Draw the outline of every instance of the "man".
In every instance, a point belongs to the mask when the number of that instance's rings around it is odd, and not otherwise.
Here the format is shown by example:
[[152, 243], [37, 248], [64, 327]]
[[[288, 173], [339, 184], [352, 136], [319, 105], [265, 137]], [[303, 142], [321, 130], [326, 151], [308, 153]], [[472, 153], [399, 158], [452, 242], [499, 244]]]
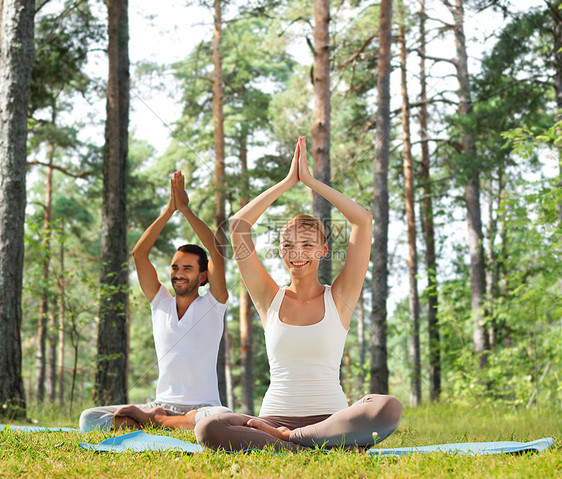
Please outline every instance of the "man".
[[[171, 428], [192, 429], [199, 420], [209, 415], [231, 411], [220, 404], [217, 380], [216, 363], [219, 345], [223, 330], [223, 322], [228, 294], [226, 287], [224, 259], [220, 252], [218, 242], [209, 228], [191, 211], [182, 173], [178, 170], [171, 180], [171, 192], [169, 202], [162, 214], [144, 233], [132, 251], [140, 287], [151, 306], [155, 346], [158, 358], [159, 374], [155, 401], [147, 404], [98, 407], [83, 411], [80, 418], [80, 430], [87, 431], [97, 428], [106, 429], [123, 427], [138, 428], [148, 425]], [[155, 268], [149, 260], [149, 254], [159, 235], [177, 209], [183, 214], [196, 234], [210, 254], [209, 262], [204, 250], [196, 245], [182, 245], [176, 252], [171, 263], [171, 283], [176, 295], [174, 298], [159, 281]], [[199, 296], [199, 287], [208, 283], [210, 287], [205, 295]]]

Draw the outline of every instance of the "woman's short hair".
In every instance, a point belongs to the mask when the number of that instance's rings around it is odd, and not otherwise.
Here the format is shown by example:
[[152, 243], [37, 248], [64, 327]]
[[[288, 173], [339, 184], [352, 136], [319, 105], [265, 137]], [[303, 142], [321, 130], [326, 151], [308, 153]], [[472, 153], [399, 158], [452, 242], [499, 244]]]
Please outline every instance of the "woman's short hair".
[[[194, 254], [198, 256], [198, 261], [200, 273], [207, 271], [208, 267], [208, 259], [207, 254], [205, 250], [199, 246], [194, 244], [186, 244], [177, 248], [178, 252]], [[205, 278], [205, 281], [200, 284], [200, 286], [203, 286], [209, 282]]]
[[324, 244], [326, 241], [326, 233], [325, 228], [322, 222], [318, 219], [313, 216], [304, 214], [299, 214], [285, 223], [285, 225], [281, 228], [280, 235], [282, 236], [283, 232], [287, 229], [294, 226], [303, 226], [312, 229], [316, 231], [318, 235], [319, 243]]

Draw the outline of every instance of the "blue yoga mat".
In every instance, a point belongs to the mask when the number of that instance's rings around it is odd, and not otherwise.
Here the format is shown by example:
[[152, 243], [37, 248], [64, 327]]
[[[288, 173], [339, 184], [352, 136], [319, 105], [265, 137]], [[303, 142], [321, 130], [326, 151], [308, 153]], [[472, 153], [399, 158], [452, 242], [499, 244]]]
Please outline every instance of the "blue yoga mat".
[[0, 431], [7, 430], [11, 431], [30, 432], [30, 433], [39, 432], [55, 431], [58, 432], [79, 432], [80, 430], [76, 428], [62, 427], [47, 427], [37, 426], [15, 425], [0, 425]]
[[[551, 437], [528, 442], [492, 442], [470, 443], [460, 443], [401, 448], [377, 449], [370, 449], [366, 452], [374, 455], [390, 455], [397, 456], [416, 453], [440, 452], [452, 454], [477, 455], [526, 452], [540, 452], [552, 446], [554, 441]], [[78, 443], [82, 448], [102, 452], [117, 452], [132, 451], [136, 452], [149, 451], [177, 451], [191, 453], [203, 453], [203, 448], [197, 444], [190, 443], [168, 436], [151, 435], [140, 431], [130, 433], [108, 439], [98, 444]]]
[[197, 444], [189, 443], [172, 437], [166, 436], [151, 435], [141, 431], [136, 431], [131, 433], [126, 434], [107, 439], [98, 444], [79, 443], [80, 447], [98, 452], [114, 452], [118, 453], [126, 451], [140, 452], [147, 451], [175, 451], [191, 453], [199, 453], [203, 451], [202, 447]]
[[451, 454], [476, 455], [498, 454], [505, 453], [535, 452], [539, 453], [552, 446], [553, 442], [553, 438], [544, 438], [529, 442], [515, 442], [511, 441], [499, 442], [456, 443], [427, 446], [398, 448], [380, 449], [369, 449], [367, 452], [374, 455], [390, 455], [394, 456], [421, 453], [441, 452]]

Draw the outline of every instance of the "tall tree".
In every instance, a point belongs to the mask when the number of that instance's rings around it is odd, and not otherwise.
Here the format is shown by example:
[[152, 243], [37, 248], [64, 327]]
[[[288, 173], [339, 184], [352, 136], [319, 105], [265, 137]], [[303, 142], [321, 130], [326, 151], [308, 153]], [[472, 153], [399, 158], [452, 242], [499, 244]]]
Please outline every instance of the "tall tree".
[[[486, 359], [485, 352], [489, 347], [484, 318], [484, 306], [486, 291], [485, 258], [483, 243], [482, 220], [480, 202], [480, 177], [479, 166], [476, 161], [477, 155], [476, 143], [473, 135], [465, 125], [461, 134], [461, 147], [466, 169], [465, 202], [467, 217], [468, 241], [470, 259], [471, 307], [474, 326], [473, 335], [473, 346], [475, 354], [479, 357], [481, 368], [485, 363]], [[468, 59], [464, 29], [464, 5], [463, 0], [455, 0], [454, 4], [445, 2], [453, 17], [456, 52], [455, 64], [458, 83], [458, 114], [460, 118], [465, 118], [472, 112], [473, 104], [468, 69]]]
[[[217, 227], [217, 238], [224, 251], [227, 239], [225, 227], [226, 217], [226, 198], [224, 188], [225, 160], [225, 145], [223, 99], [223, 78], [221, 49], [222, 35], [222, 0], [214, 0], [214, 25], [212, 47], [213, 73], [212, 80], [212, 90], [213, 94], [212, 101], [214, 136], [215, 166], [215, 178], [214, 182], [215, 192], [215, 220]], [[228, 341], [223, 338], [220, 345], [217, 363], [218, 383], [221, 402], [227, 405], [227, 398], [232, 395], [227, 392], [227, 384], [232, 384], [232, 381], [227, 381], [226, 375], [230, 373], [230, 364], [226, 362], [227, 357], [226, 345]], [[225, 317], [224, 336], [229, 335]]]
[[59, 272], [58, 285], [60, 290], [59, 299], [59, 303], [58, 343], [58, 357], [57, 361], [58, 365], [57, 378], [59, 404], [63, 407], [65, 400], [64, 375], [65, 332], [66, 306], [66, 297], [64, 269], [64, 229], [61, 230], [61, 238], [59, 250]]
[[[30, 132], [30, 149], [38, 160], [27, 161], [27, 165], [39, 165], [47, 168], [45, 187], [43, 241], [41, 261], [42, 265], [41, 290], [37, 338], [35, 393], [37, 400], [43, 401], [45, 378], [49, 395], [53, 398], [55, 393], [54, 376], [56, 357], [56, 344], [53, 335], [58, 327], [47, 327], [47, 317], [53, 319], [54, 315], [49, 313], [49, 302], [54, 297], [50, 277], [53, 186], [53, 173], [55, 169], [66, 174], [73, 174], [61, 164], [59, 157], [55, 163], [57, 152], [76, 148], [80, 145], [75, 128], [61, 125], [60, 113], [68, 112], [72, 107], [72, 95], [76, 93], [85, 94], [90, 84], [90, 79], [83, 68], [88, 58], [88, 52], [92, 43], [101, 39], [101, 25], [91, 14], [88, 2], [65, 3], [59, 11], [38, 16], [35, 23], [35, 37], [36, 53], [32, 73], [30, 100], [30, 115], [34, 121], [34, 127]], [[49, 355], [46, 375], [46, 332], [48, 328], [49, 334]], [[47, 159], [42, 160], [46, 148]]]
[[361, 397], [364, 386], [365, 376], [365, 320], [366, 320], [364, 296], [365, 284], [364, 284], [359, 300], [358, 304], [357, 327], [357, 336], [358, 360], [359, 372], [356, 376], [358, 393], [359, 397]]
[[400, 47], [401, 93], [402, 100], [401, 117], [403, 132], [403, 166], [408, 244], [409, 248], [408, 263], [409, 291], [409, 314], [410, 322], [409, 345], [410, 379], [410, 405], [414, 407], [421, 405], [421, 367], [419, 329], [419, 319], [420, 313], [417, 278], [418, 267], [416, 236], [415, 198], [414, 181], [414, 169], [411, 148], [410, 119], [410, 109], [407, 85], [407, 52], [404, 3], [400, 0], [398, 9], [399, 17], [399, 25], [398, 40]]
[[[502, 188], [503, 182], [503, 172], [500, 167], [498, 182], [498, 190], [495, 194], [494, 187], [495, 182], [494, 178], [490, 178], [489, 184], [487, 190], [488, 213], [487, 236], [488, 241], [487, 274], [486, 280], [487, 290], [487, 301], [489, 317], [488, 334], [488, 342], [491, 350], [493, 351], [496, 345], [497, 339], [497, 332], [498, 326], [495, 315], [495, 303], [497, 298], [499, 298], [499, 291], [500, 265], [495, 244], [498, 228], [498, 220], [500, 216], [499, 212], [502, 207], [501, 203], [503, 194]], [[497, 209], [495, 202], [497, 197]]]
[[101, 242], [101, 264], [99, 320], [97, 346], [98, 350], [94, 397], [97, 404], [118, 403], [127, 403], [127, 257], [127, 202], [129, 97], [128, 8], [128, 0], [107, 0], [108, 16], [108, 44], [109, 72], [107, 84], [107, 95], [103, 179], [104, 183], [103, 194]]
[[389, 214], [388, 181], [388, 167], [390, 151], [390, 85], [392, 30], [392, 0], [382, 0], [380, 6], [379, 47], [377, 91], [376, 135], [374, 169], [374, 188], [373, 213], [374, 227], [372, 259], [373, 264], [371, 289], [372, 295], [371, 325], [372, 331], [370, 342], [371, 368], [370, 390], [374, 393], [388, 394], [389, 374], [387, 360], [387, 334], [386, 330], [388, 283], [388, 236]]
[[[330, 114], [331, 109], [330, 80], [330, 40], [329, 27], [330, 17], [329, 0], [314, 0], [314, 27], [313, 31], [314, 45], [313, 83], [314, 91], [314, 106], [312, 132], [312, 145], [313, 167], [314, 176], [327, 185], [331, 185], [330, 150]], [[324, 224], [327, 232], [331, 232], [331, 204], [324, 198], [316, 193], [313, 193], [313, 212]], [[330, 256], [321, 260], [319, 268], [319, 279], [322, 284], [331, 284], [332, 278]], [[331, 244], [331, 235], [328, 235], [328, 243]]]
[[[253, 318], [251, 302], [251, 298], [243, 283], [240, 282], [239, 304], [240, 327], [240, 366], [241, 388], [241, 413], [254, 416], [253, 377], [253, 357], [252, 350], [253, 326], [252, 322]], [[240, 151], [241, 195], [240, 208], [244, 207], [249, 201], [248, 152], [247, 143], [248, 129], [246, 124], [242, 129], [240, 137]]]
[[[41, 293], [38, 323], [35, 386], [35, 394], [37, 401], [42, 402], [44, 399], [44, 394], [46, 363], [46, 343], [48, 319], [49, 293], [50, 255], [52, 218], [52, 188], [53, 162], [55, 147], [51, 142], [48, 148], [48, 165], [45, 189], [44, 221], [43, 226], [42, 265], [42, 275], [41, 279], [42, 289]], [[52, 123], [55, 124], [56, 109], [52, 110]]]
[[425, 263], [427, 274], [427, 316], [429, 343], [429, 364], [430, 400], [435, 401], [439, 399], [441, 388], [440, 341], [438, 320], [437, 265], [435, 250], [435, 239], [433, 210], [432, 187], [430, 175], [430, 157], [429, 153], [427, 79], [425, 63], [426, 39], [426, 32], [425, 25], [426, 19], [425, 0], [421, 0], [419, 17], [420, 41], [419, 51], [420, 57], [420, 98], [419, 117], [421, 140], [421, 180], [423, 192], [422, 206], [423, 214], [423, 227], [425, 243]]
[[[553, 23], [552, 32], [553, 40], [554, 64], [555, 76], [554, 81], [555, 85], [556, 105], [557, 108], [556, 119], [557, 124], [562, 124], [562, 0], [556, 0], [552, 2], [546, 1]], [[562, 188], [562, 145], [557, 145], [559, 165], [559, 179], [560, 177], [559, 187]], [[562, 228], [562, 199], [557, 206], [558, 214], [558, 222]], [[562, 129], [558, 129], [557, 134], [558, 138], [562, 138]]]
[[27, 116], [34, 48], [34, 18], [35, 2], [28, 0], [3, 0], [0, 4], [0, 179], [2, 185], [0, 192], [0, 404], [4, 405], [0, 411], [1, 416], [25, 417], [25, 397], [21, 372], [21, 355], [22, 287], [26, 193], [26, 162]]

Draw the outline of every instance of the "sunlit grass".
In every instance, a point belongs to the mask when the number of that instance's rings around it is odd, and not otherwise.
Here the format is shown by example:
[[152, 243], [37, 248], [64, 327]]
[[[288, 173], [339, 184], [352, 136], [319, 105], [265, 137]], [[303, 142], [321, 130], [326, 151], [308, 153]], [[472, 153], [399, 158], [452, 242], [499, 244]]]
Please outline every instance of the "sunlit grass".
[[[377, 457], [354, 452], [328, 452], [316, 451], [294, 454], [275, 454], [269, 451], [246, 454], [232, 454], [208, 452], [194, 455], [170, 452], [125, 453], [119, 454], [97, 453], [80, 448], [78, 442], [98, 443], [117, 433], [104, 431], [85, 433], [62, 432], [34, 433], [0, 432], [0, 477], [179, 477], [279, 477], [288, 478], [323, 477], [527, 477], [560, 477], [562, 470], [562, 447], [559, 440], [562, 429], [561, 414], [534, 410], [513, 410], [488, 406], [460, 406], [444, 404], [405, 410], [402, 423], [398, 431], [379, 447], [413, 446], [457, 442], [490, 441], [528, 441], [544, 437], [553, 437], [557, 440], [552, 448], [540, 454], [477, 456], [446, 455], [441, 453], [415, 455], [404, 457]], [[193, 431], [148, 431], [149, 433], [170, 435], [188, 442], [195, 442]], [[39, 425], [77, 425], [65, 422], [66, 414], [57, 420], [49, 414], [49, 421]]]

